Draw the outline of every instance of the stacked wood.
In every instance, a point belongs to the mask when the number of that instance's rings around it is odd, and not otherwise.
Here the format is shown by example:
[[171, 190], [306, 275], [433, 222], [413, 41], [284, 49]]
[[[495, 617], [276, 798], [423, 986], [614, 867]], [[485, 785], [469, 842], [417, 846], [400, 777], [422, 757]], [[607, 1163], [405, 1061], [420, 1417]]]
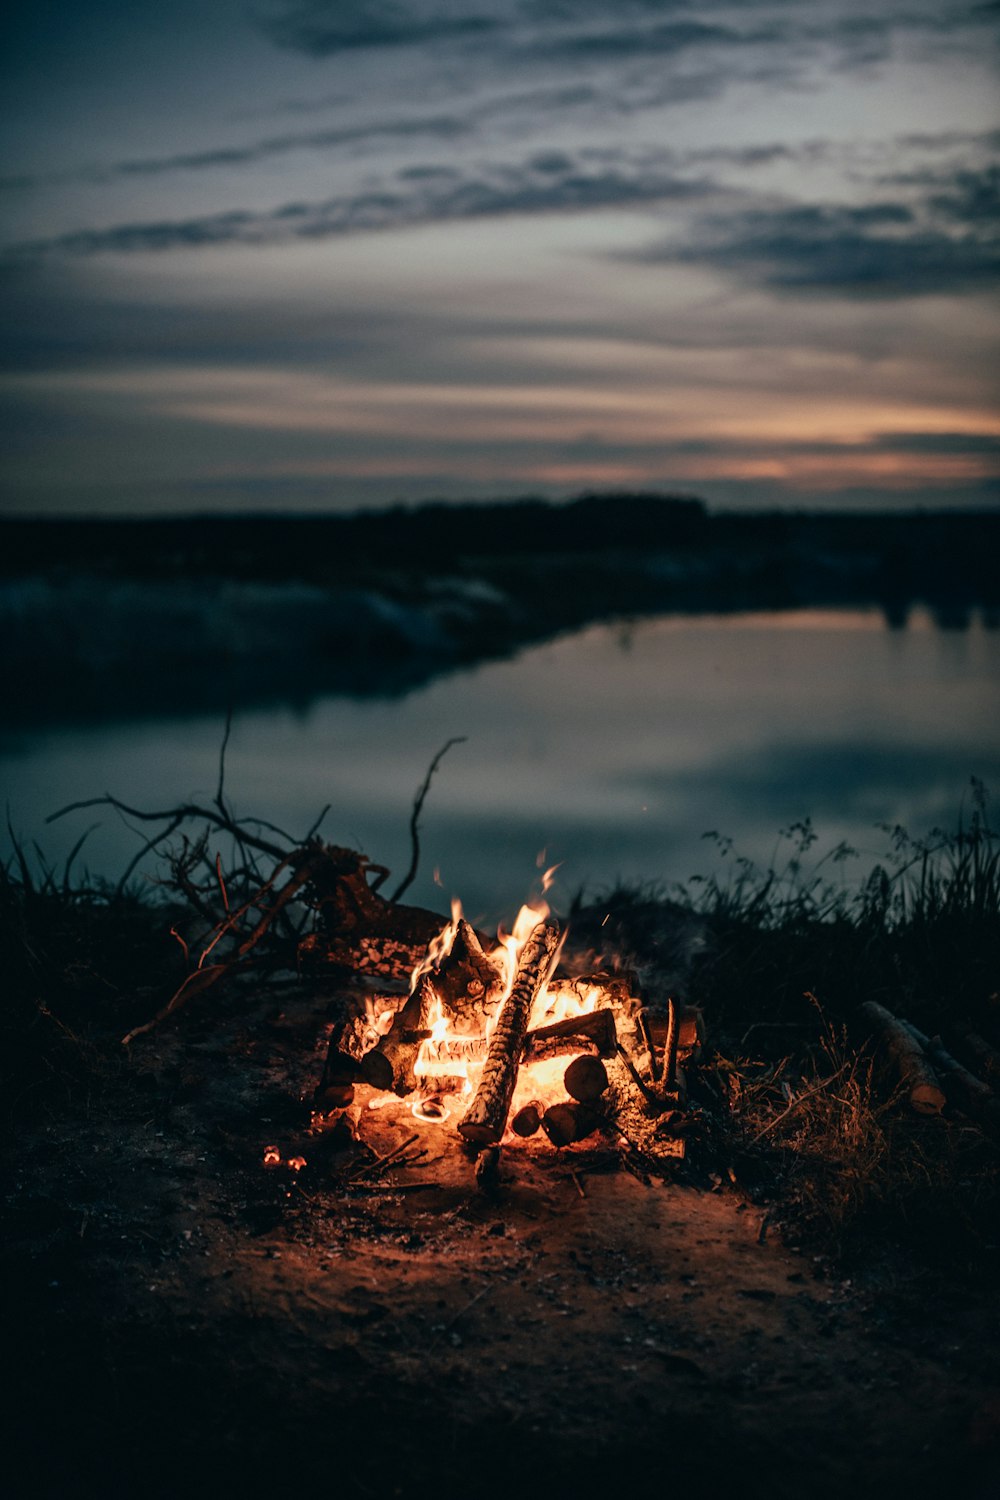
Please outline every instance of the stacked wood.
[[930, 1039], [910, 1023], [902, 1022], [915, 1044], [925, 1051], [939, 1072], [952, 1101], [964, 1113], [977, 1122], [988, 1135], [1000, 1140], [1000, 1101], [989, 1086], [969, 1071], [946, 1050], [938, 1037]]
[[927, 1115], [940, 1113], [946, 1102], [946, 1096], [930, 1063], [911, 1029], [875, 1001], [867, 1001], [860, 1008], [861, 1014], [883, 1041], [908, 1091], [909, 1103], [914, 1112]]
[[558, 930], [540, 922], [528, 938], [521, 952], [511, 991], [503, 1005], [491, 1037], [479, 1084], [470, 1106], [458, 1128], [465, 1139], [483, 1145], [491, 1145], [500, 1141], [505, 1129], [524, 1045], [531, 1008], [553, 962], [558, 946]]

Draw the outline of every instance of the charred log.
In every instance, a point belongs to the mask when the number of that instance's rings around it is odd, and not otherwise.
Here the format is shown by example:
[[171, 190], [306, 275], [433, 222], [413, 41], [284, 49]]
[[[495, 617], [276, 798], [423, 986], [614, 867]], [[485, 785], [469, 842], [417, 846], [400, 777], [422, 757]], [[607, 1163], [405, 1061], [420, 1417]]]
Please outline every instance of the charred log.
[[502, 1008], [491, 1038], [479, 1085], [470, 1107], [458, 1128], [465, 1139], [485, 1145], [498, 1143], [504, 1132], [524, 1045], [530, 1011], [535, 998], [548, 973], [558, 946], [558, 933], [555, 928], [540, 923], [530, 935], [522, 950], [511, 991]]
[[561, 1055], [589, 1044], [598, 1056], [609, 1057], [614, 1055], [617, 1042], [617, 1032], [613, 1011], [603, 1006], [584, 1015], [568, 1018], [531, 1031], [525, 1038], [524, 1059], [533, 1061]]

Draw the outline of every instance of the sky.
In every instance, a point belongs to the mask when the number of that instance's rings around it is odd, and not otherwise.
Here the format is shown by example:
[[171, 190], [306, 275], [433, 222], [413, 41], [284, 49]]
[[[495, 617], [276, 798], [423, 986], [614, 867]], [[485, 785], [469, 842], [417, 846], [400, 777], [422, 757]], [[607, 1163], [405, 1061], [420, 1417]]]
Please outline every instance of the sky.
[[713, 508], [975, 506], [1000, 502], [998, 384], [999, 5], [993, 0], [702, 0], [160, 0], [33, 0], [8, 14], [0, 76], [4, 163], [0, 178], [0, 509], [7, 515], [345, 509], [404, 500], [637, 489], [701, 495]]

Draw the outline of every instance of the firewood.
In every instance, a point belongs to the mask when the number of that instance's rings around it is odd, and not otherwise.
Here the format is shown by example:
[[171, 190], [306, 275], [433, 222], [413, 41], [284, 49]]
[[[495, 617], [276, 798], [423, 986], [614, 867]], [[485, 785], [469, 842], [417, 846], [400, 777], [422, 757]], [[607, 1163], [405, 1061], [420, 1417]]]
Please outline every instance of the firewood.
[[599, 1056], [608, 1057], [614, 1055], [617, 1037], [614, 1015], [610, 1009], [602, 1007], [580, 1016], [572, 1017], [535, 1029], [526, 1035], [524, 1052], [525, 1060], [533, 1061], [555, 1056], [570, 1050], [580, 1050], [580, 1040], [592, 1042]]
[[499, 1142], [504, 1132], [523, 1050], [529, 1014], [536, 995], [547, 975], [558, 946], [557, 928], [540, 923], [528, 938], [522, 950], [511, 990], [501, 1010], [491, 1038], [479, 1085], [469, 1108], [458, 1128], [465, 1139], [487, 1145]]
[[964, 1023], [954, 1023], [950, 1028], [960, 1042], [960, 1049], [970, 1058], [974, 1059], [974, 1065], [992, 1082], [1000, 1082], [1000, 1052], [984, 1037]]
[[477, 1017], [491, 1016], [502, 997], [504, 983], [502, 966], [485, 952], [475, 931], [466, 919], [460, 918], [452, 947], [432, 977], [432, 984], [447, 1009], [457, 1017], [471, 1013]]
[[541, 1122], [542, 1128], [556, 1147], [562, 1147], [583, 1139], [598, 1130], [602, 1122], [601, 1114], [586, 1104], [565, 1102], [554, 1105], [546, 1110]]
[[1000, 1102], [987, 1084], [970, 1072], [946, 1050], [938, 1037], [929, 1039], [909, 1022], [902, 1022], [915, 1043], [925, 1049], [940, 1074], [952, 1101], [964, 1113], [977, 1122], [986, 1133], [995, 1139], [1000, 1139]]
[[608, 1074], [603, 1062], [597, 1057], [583, 1055], [576, 1058], [567, 1068], [564, 1077], [564, 1082], [567, 1093], [574, 1099], [581, 1102], [593, 1102], [608, 1088]]
[[867, 1001], [860, 1008], [862, 1016], [881, 1036], [907, 1088], [910, 1106], [917, 1112], [923, 1114], [939, 1114], [946, 1103], [946, 1096], [931, 1065], [911, 1030], [877, 1002]]
[[545, 1106], [539, 1101], [531, 1101], [517, 1112], [511, 1120], [511, 1129], [519, 1136], [527, 1138], [535, 1134], [541, 1126]]
[[360, 1068], [363, 1081], [377, 1090], [386, 1091], [392, 1089], [394, 1078], [393, 1067], [388, 1057], [378, 1049], [372, 1049], [361, 1057]]

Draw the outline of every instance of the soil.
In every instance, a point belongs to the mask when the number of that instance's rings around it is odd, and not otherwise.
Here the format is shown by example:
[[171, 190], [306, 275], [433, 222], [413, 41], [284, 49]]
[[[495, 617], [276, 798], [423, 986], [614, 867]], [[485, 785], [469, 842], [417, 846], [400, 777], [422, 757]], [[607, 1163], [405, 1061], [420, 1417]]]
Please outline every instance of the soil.
[[[308, 1102], [325, 1054], [330, 995], [274, 989], [233, 992], [139, 1040], [98, 1083], [45, 1110], [15, 1144], [4, 1247], [8, 1378], [4, 1464], [12, 1496], [537, 1496], [684, 1492], [772, 1497], [892, 1494], [994, 1497], [1000, 1464], [1000, 1361], [996, 1292], [882, 1263], [846, 1280], [821, 1258], [783, 1242], [761, 1207], [690, 1162], [647, 1182], [623, 1170], [613, 1145], [588, 1143], [559, 1152], [536, 1138], [504, 1150], [500, 1185], [481, 1193], [452, 1128], [415, 1120], [404, 1104], [372, 1111], [361, 1088], [352, 1114], [363, 1142], [379, 1155], [416, 1133], [424, 1161], [343, 1184], [372, 1158], [342, 1130], [308, 1136]], [[264, 1146], [277, 1145], [284, 1164], [265, 1168]]]

